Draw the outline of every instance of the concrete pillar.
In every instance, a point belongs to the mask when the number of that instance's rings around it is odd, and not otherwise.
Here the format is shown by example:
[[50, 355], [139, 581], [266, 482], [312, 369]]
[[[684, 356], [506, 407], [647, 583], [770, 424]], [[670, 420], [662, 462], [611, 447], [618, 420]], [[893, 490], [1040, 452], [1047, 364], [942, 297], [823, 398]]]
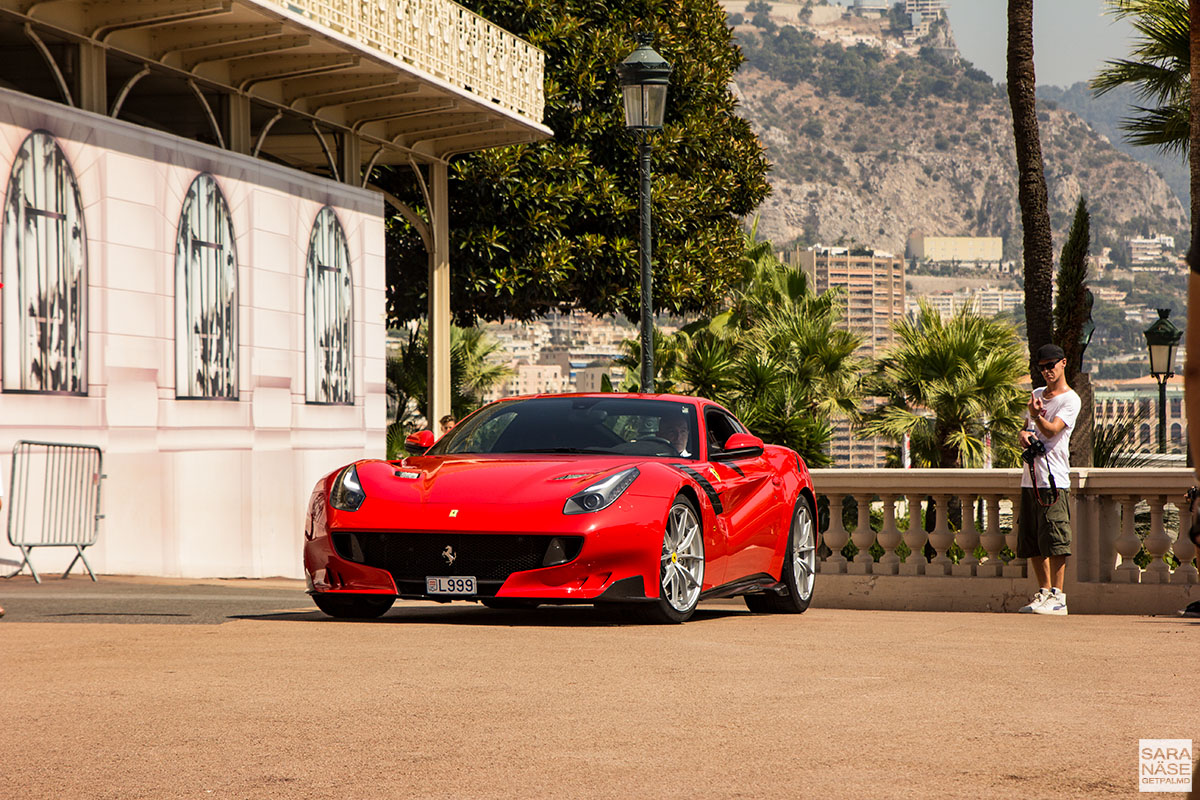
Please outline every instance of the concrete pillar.
[[428, 298], [428, 337], [427, 411], [429, 426], [440, 436], [438, 421], [446, 414], [450, 413], [450, 280], [448, 212], [448, 168], [446, 162], [436, 161], [430, 167], [431, 220], [433, 232], [433, 246], [429, 261]]
[[1071, 434], [1069, 460], [1071, 467], [1091, 467], [1093, 459], [1092, 439], [1095, 422], [1094, 417], [1094, 390], [1090, 381], [1090, 374], [1080, 373], [1073, 378], [1072, 387], [1081, 398], [1081, 409]]
[[339, 160], [338, 169], [342, 181], [357, 188], [362, 186], [362, 156], [361, 139], [353, 133], [342, 133], [340, 137], [340, 145], [338, 154]]
[[222, 133], [227, 149], [233, 152], [249, 155], [253, 148], [253, 138], [251, 132], [251, 107], [249, 97], [238, 94], [226, 94], [221, 96], [219, 122], [222, 128]]
[[108, 102], [106, 80], [106, 48], [91, 42], [80, 42], [75, 47], [75, 63], [72, 72], [72, 91], [77, 107], [87, 111], [108, 115]]

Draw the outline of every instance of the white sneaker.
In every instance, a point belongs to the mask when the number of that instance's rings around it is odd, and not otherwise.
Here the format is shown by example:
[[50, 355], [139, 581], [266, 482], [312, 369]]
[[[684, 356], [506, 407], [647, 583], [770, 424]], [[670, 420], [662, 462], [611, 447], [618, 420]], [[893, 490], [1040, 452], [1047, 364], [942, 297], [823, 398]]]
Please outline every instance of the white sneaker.
[[1039, 589], [1032, 599], [1030, 603], [1020, 608], [1018, 613], [1034, 613], [1040, 606], [1044, 604], [1051, 594], [1050, 590], [1044, 589]]
[[1067, 599], [1065, 593], [1058, 590], [1051, 590], [1046, 599], [1040, 606], [1034, 608], [1032, 613], [1047, 615], [1068, 615]]

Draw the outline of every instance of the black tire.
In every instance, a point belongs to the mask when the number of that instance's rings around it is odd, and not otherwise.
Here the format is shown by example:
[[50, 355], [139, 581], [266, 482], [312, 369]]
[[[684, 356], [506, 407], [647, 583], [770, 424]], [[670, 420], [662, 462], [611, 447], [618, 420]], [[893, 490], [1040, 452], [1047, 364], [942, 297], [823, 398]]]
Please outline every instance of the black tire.
[[684, 622], [691, 618], [699, 601], [705, 566], [703, 527], [700, 515], [692, 501], [683, 495], [678, 495], [669, 511], [663, 537], [660, 564], [659, 599], [652, 603], [639, 604], [634, 607], [644, 621], [659, 624], [675, 624]]
[[313, 601], [322, 612], [332, 617], [342, 619], [375, 619], [386, 613], [393, 605], [395, 597], [386, 595], [362, 595], [318, 593], [312, 595]]
[[816, 518], [809, 500], [802, 494], [798, 499], [794, 510], [782, 572], [780, 585], [777, 590], [743, 596], [747, 607], [756, 613], [802, 613], [808, 609], [811, 603], [816, 565]]

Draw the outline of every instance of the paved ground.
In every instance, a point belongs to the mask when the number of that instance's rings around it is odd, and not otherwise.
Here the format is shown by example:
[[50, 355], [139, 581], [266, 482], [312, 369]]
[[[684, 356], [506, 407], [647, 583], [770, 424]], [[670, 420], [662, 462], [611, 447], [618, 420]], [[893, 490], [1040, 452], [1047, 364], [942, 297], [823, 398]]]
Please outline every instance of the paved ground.
[[404, 798], [1078, 798], [1135, 796], [1138, 738], [1200, 738], [1200, 621], [1163, 617], [1080, 616], [1049, 618], [1009, 614], [951, 614], [814, 609], [800, 617], [750, 616], [738, 601], [707, 605], [687, 626], [645, 627], [585, 607], [502, 613], [465, 605], [400, 604], [379, 622], [337, 622], [314, 611], [296, 583], [281, 581], [188, 582], [104, 577], [97, 583], [74, 577], [35, 585], [28, 577], [0, 582], [0, 723], [0, 796], [8, 798]]

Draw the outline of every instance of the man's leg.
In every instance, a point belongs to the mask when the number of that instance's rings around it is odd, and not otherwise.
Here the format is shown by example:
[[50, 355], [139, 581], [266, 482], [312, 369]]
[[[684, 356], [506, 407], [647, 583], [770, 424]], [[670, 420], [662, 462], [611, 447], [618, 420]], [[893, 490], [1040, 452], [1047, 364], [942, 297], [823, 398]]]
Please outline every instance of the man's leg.
[[[1050, 556], [1048, 560], [1048, 567], [1047, 572], [1051, 587], [1058, 590], [1062, 590], [1065, 574], [1065, 567], [1068, 556]], [[1047, 585], [1043, 582], [1043, 586]]]
[[[1034, 572], [1034, 576], [1040, 588], [1045, 589], [1051, 588], [1051, 578], [1049, 560], [1046, 556], [1039, 555], [1030, 557], [1029, 561], [1033, 568]], [[1059, 583], [1061, 586], [1061, 576]]]

